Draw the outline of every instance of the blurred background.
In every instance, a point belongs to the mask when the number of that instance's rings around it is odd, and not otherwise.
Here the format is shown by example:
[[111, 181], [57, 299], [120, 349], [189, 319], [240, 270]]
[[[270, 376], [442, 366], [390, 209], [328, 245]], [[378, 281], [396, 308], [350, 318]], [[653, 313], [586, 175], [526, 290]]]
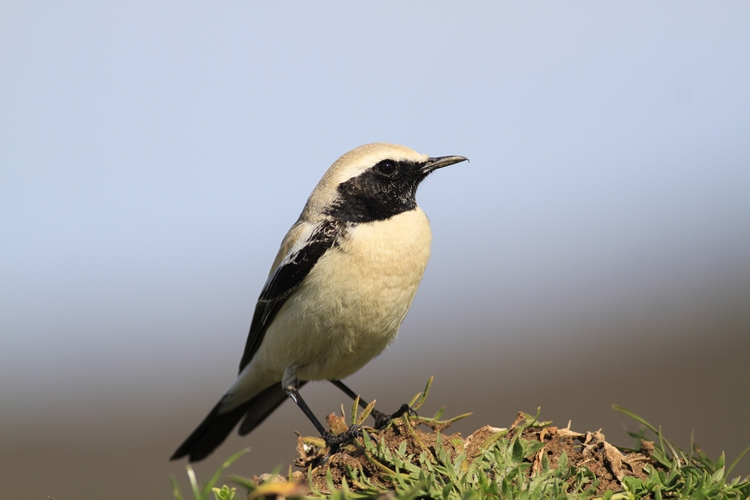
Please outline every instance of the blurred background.
[[[396, 344], [347, 382], [386, 412], [409, 400], [433, 374], [436, 379], [424, 413], [446, 406], [446, 416], [475, 412], [455, 428], [465, 434], [485, 424], [508, 426], [518, 411], [534, 412], [580, 431], [601, 429], [612, 443], [630, 446], [637, 423], [610, 408], [617, 403], [645, 417], [683, 448], [692, 437], [715, 459], [724, 450], [730, 462], [750, 443], [750, 39], [750, 4], [739, 2], [595, 3], [591, 2], [455, 3], [156, 2], [3, 2], [0, 6], [0, 341], [0, 497], [18, 499], [170, 498], [169, 473], [186, 486], [185, 463], [167, 460], [235, 378], [255, 302], [281, 240], [324, 171], [341, 154], [363, 143], [382, 141], [404, 144], [430, 155], [466, 155], [472, 162], [439, 171], [421, 186], [418, 199], [434, 225], [433, 258]], [[315, 428], [288, 402], [245, 440], [233, 436], [196, 470], [205, 481], [219, 463], [246, 445], [253, 449], [228, 471], [249, 477], [292, 462], [296, 430], [311, 435]], [[350, 402], [329, 383], [305, 386], [304, 395], [320, 417]], [[747, 456], [737, 471], [750, 474]]]

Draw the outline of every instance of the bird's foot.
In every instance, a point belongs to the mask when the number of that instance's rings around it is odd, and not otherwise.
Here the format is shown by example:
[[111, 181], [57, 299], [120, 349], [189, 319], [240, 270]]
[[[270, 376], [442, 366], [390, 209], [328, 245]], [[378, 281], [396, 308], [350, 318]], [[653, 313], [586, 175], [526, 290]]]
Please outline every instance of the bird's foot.
[[354, 439], [362, 436], [362, 428], [358, 425], [351, 425], [347, 430], [337, 435], [327, 431], [322, 436], [326, 444], [330, 448], [337, 447]]
[[414, 416], [418, 416], [417, 412], [407, 404], [403, 403], [400, 408], [393, 413], [389, 415], [374, 409], [372, 410], [371, 414], [375, 421], [375, 429], [380, 430], [390, 424], [392, 420], [400, 417], [406, 413]]
[[343, 445], [354, 439], [358, 438], [362, 436], [362, 428], [358, 425], [351, 425], [347, 430], [339, 434], [334, 434], [327, 430], [322, 436], [328, 448], [328, 452], [319, 460], [318, 467], [326, 464], [332, 455], [338, 452], [339, 448]]

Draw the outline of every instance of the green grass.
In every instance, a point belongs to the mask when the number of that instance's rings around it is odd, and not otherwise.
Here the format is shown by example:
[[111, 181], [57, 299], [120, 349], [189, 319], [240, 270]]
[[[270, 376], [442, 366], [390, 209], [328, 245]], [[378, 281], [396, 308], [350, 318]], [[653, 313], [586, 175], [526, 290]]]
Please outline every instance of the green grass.
[[[510, 429], [499, 429], [470, 454], [459, 439], [453, 439], [437, 430], [433, 445], [425, 445], [414, 430], [415, 423], [433, 422], [431, 427], [441, 429], [441, 412], [430, 420], [404, 416], [399, 428], [409, 437], [398, 444], [365, 431], [361, 442], [347, 446], [347, 462], [340, 460], [335, 470], [333, 457], [330, 468], [315, 471], [309, 466], [306, 477], [298, 472], [284, 478], [273, 472], [266, 481], [254, 481], [233, 475], [229, 479], [245, 491], [240, 494], [235, 487], [216, 486], [228, 466], [248, 450], [243, 450], [229, 458], [203, 487], [199, 485], [192, 468], [188, 466], [192, 497], [196, 500], [235, 500], [241, 498], [323, 498], [335, 500], [376, 498], [384, 495], [398, 499], [432, 498], [437, 499], [583, 499], [598, 498], [613, 500], [648, 498], [659, 499], [750, 499], [750, 479], [737, 477], [730, 479], [732, 471], [749, 447], [727, 468], [723, 454], [714, 463], [695, 446], [686, 454], [662, 436], [662, 432], [637, 415], [622, 408], [615, 407], [643, 425], [641, 432], [631, 434], [637, 441], [638, 448], [631, 450], [621, 448], [622, 452], [637, 451], [645, 441], [651, 452], [639, 478], [627, 474], [619, 480], [617, 488], [600, 491], [601, 472], [595, 473], [583, 461], [576, 463], [563, 451], [553, 459], [540, 452], [545, 446], [543, 432], [558, 432], [547, 422], [539, 422], [538, 416], [522, 415]], [[180, 491], [174, 476], [172, 481], [175, 500], [188, 500]], [[368, 412], [358, 415], [355, 405], [350, 422], [362, 422]], [[414, 400], [419, 407], [427, 394], [427, 389]], [[542, 439], [529, 438], [534, 433]]]

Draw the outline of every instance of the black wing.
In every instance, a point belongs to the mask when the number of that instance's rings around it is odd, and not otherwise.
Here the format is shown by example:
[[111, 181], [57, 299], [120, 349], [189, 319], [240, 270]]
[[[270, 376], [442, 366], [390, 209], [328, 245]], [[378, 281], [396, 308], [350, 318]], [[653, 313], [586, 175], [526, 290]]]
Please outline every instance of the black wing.
[[[297, 251], [293, 245], [289, 253], [280, 263], [275, 271], [269, 278], [259, 298], [251, 325], [244, 354], [240, 364], [240, 372], [248, 364], [260, 346], [268, 327], [286, 300], [299, 286], [325, 252], [335, 246], [339, 237], [344, 233], [346, 226], [332, 221], [327, 221], [317, 225], [308, 238]], [[240, 434], [245, 435], [257, 426], [288, 397], [280, 384], [276, 383], [262, 391], [253, 398], [237, 407], [224, 413], [220, 412], [221, 402], [217, 404], [205, 419], [172, 456], [172, 460], [187, 456], [191, 462], [202, 460], [224, 441], [231, 431], [244, 416], [244, 420], [240, 427]]]
[[342, 223], [331, 221], [324, 221], [317, 226], [303, 247], [285, 257], [266, 283], [257, 302], [243, 356], [239, 368], [240, 373], [250, 361], [259, 348], [267, 330], [276, 315], [287, 299], [298, 287], [304, 278], [308, 275], [319, 259], [326, 251], [335, 246], [338, 238], [343, 234], [345, 227]]

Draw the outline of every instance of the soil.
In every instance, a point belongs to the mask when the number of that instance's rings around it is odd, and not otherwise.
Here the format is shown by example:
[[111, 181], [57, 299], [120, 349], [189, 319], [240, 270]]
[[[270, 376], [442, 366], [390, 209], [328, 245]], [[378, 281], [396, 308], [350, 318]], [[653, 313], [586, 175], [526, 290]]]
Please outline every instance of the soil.
[[[654, 443], [644, 440], [640, 450], [635, 452], [622, 450], [607, 442], [604, 435], [598, 431], [581, 433], [570, 429], [551, 426], [532, 426], [524, 429], [521, 435], [523, 439], [544, 442], [543, 446], [529, 462], [529, 475], [542, 468], [542, 458], [545, 454], [551, 468], [555, 468], [562, 453], [566, 452], [569, 465], [588, 468], [598, 479], [597, 496], [608, 490], [615, 492], [622, 490], [621, 481], [624, 476], [633, 476], [644, 479], [648, 476], [642, 468], [647, 464], [659, 468], [651, 458]], [[308, 488], [308, 469], [314, 488], [324, 493], [330, 493], [326, 475], [329, 471], [335, 487], [340, 488], [348, 467], [361, 470], [376, 485], [388, 490], [392, 484], [380, 468], [366, 456], [360, 441], [346, 446], [331, 456], [322, 464], [326, 451], [320, 438], [298, 436], [296, 467], [301, 468], [292, 474], [292, 480], [300, 488]], [[408, 428], [400, 419], [382, 431], [372, 434], [378, 441], [383, 440], [390, 450], [396, 450], [405, 441], [408, 454], [418, 455], [426, 449], [434, 456], [438, 432], [442, 433], [442, 443], [447, 454], [453, 459], [458, 453], [465, 453], [469, 463], [481, 455], [494, 435], [506, 430], [489, 426], [482, 427], [464, 439], [460, 433], [447, 434], [445, 423], [425, 422], [417, 418], [411, 418]], [[334, 434], [348, 427], [343, 418], [332, 414], [326, 419]], [[527, 417], [519, 413], [517, 419], [507, 430], [510, 435]], [[356, 487], [348, 480], [349, 488], [356, 491]], [[257, 479], [263, 482], [272, 478], [262, 477]]]

